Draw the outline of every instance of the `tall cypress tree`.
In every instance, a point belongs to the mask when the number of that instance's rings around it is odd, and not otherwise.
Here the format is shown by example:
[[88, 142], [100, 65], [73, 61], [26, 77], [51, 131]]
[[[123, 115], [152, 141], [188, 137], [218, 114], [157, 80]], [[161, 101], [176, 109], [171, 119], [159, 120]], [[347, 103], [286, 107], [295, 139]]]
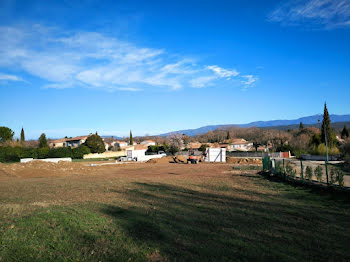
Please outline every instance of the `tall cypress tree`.
[[344, 139], [349, 137], [349, 133], [345, 125], [344, 126], [344, 127], [341, 133], [341, 138]]
[[227, 131], [227, 135], [226, 139], [229, 140], [231, 139], [230, 133], [231, 132]]
[[130, 133], [129, 144], [132, 145], [133, 145], [133, 138], [131, 130], [130, 129]]
[[299, 127], [299, 129], [304, 129], [304, 126], [302, 122], [300, 122]]
[[22, 126], [20, 138], [20, 142], [23, 143], [25, 140], [25, 136], [23, 127]]
[[326, 140], [325, 139], [327, 135], [327, 142], [329, 147], [332, 147], [333, 145], [333, 138], [332, 140], [333, 135], [331, 127], [331, 123], [327, 107], [326, 102], [324, 106], [324, 111], [322, 124], [321, 137], [322, 143], [325, 143]]

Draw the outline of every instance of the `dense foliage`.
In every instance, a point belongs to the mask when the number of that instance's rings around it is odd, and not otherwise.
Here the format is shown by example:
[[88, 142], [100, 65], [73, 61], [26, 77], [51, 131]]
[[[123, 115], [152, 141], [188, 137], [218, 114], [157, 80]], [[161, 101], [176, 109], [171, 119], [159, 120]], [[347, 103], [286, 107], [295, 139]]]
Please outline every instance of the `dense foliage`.
[[84, 145], [90, 149], [91, 153], [102, 153], [106, 151], [103, 139], [96, 133], [96, 134], [89, 136], [86, 140], [84, 144]]
[[48, 147], [48, 143], [45, 133], [44, 133], [40, 135], [39, 140], [39, 146], [37, 147], [41, 148], [45, 148]]
[[79, 146], [79, 147], [72, 149], [70, 147], [54, 148], [50, 149], [49, 147], [35, 148], [16, 146], [17, 147], [5, 146], [0, 146], [0, 162], [18, 162], [22, 158], [32, 158], [36, 159], [53, 158], [57, 158], [70, 157], [74, 159], [82, 159], [84, 154], [89, 154], [90, 152], [89, 148], [83, 145]]

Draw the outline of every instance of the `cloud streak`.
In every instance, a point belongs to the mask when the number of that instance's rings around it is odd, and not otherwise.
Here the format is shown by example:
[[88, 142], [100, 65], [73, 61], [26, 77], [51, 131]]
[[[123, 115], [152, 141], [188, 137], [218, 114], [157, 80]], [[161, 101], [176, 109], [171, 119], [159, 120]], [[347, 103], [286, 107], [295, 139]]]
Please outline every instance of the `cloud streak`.
[[302, 1], [288, 1], [277, 7], [268, 17], [270, 21], [277, 22], [288, 25], [292, 25], [311, 24], [315, 26], [320, 26], [328, 29], [332, 28], [341, 27], [346, 27], [350, 26], [350, 1], [346, 0], [314, 0]]
[[[50, 28], [39, 25], [33, 25], [24, 27], [0, 27], [0, 68], [20, 71], [45, 81], [44, 88], [54, 88], [59, 89], [79, 87], [93, 88], [111, 91], [115, 90], [132, 92], [144, 90], [148, 88], [158, 88], [179, 89], [188, 87], [201, 88], [218, 84], [227, 81], [226, 85], [247, 87], [252, 85], [252, 81], [246, 80], [246, 75], [241, 75], [236, 69], [226, 69], [216, 65], [201, 65], [189, 57], [174, 58], [175, 54], [169, 54], [163, 49], [157, 49], [137, 46], [131, 43], [95, 32], [69, 32], [56, 28]], [[0, 80], [21, 81], [19, 77], [10, 75], [0, 74]]]
[[23, 82], [25, 81], [21, 78], [15, 75], [12, 75], [0, 73], [0, 81], [23, 81]]

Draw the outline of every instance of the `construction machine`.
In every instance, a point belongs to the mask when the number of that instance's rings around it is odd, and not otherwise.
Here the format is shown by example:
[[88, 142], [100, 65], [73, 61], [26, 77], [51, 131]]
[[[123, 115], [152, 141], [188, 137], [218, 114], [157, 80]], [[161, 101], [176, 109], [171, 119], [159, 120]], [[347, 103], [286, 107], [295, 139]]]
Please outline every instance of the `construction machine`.
[[195, 156], [194, 151], [191, 147], [188, 152], [189, 152], [189, 155], [187, 159], [187, 164], [191, 163], [192, 164], [196, 164], [201, 160], [201, 156]]

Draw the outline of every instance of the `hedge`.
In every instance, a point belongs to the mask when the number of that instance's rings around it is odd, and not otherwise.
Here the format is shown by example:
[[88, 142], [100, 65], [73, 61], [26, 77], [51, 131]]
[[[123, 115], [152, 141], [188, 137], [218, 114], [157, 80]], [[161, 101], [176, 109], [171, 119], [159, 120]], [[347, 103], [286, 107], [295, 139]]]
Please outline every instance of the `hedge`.
[[32, 158], [36, 159], [51, 158], [57, 158], [70, 157], [74, 159], [82, 159], [84, 154], [89, 154], [90, 150], [87, 146], [82, 145], [78, 147], [73, 149], [69, 148], [71, 147], [53, 148], [51, 149], [47, 147], [41, 148], [17, 147], [4, 146], [0, 146], [0, 162], [19, 162], [21, 158]]

